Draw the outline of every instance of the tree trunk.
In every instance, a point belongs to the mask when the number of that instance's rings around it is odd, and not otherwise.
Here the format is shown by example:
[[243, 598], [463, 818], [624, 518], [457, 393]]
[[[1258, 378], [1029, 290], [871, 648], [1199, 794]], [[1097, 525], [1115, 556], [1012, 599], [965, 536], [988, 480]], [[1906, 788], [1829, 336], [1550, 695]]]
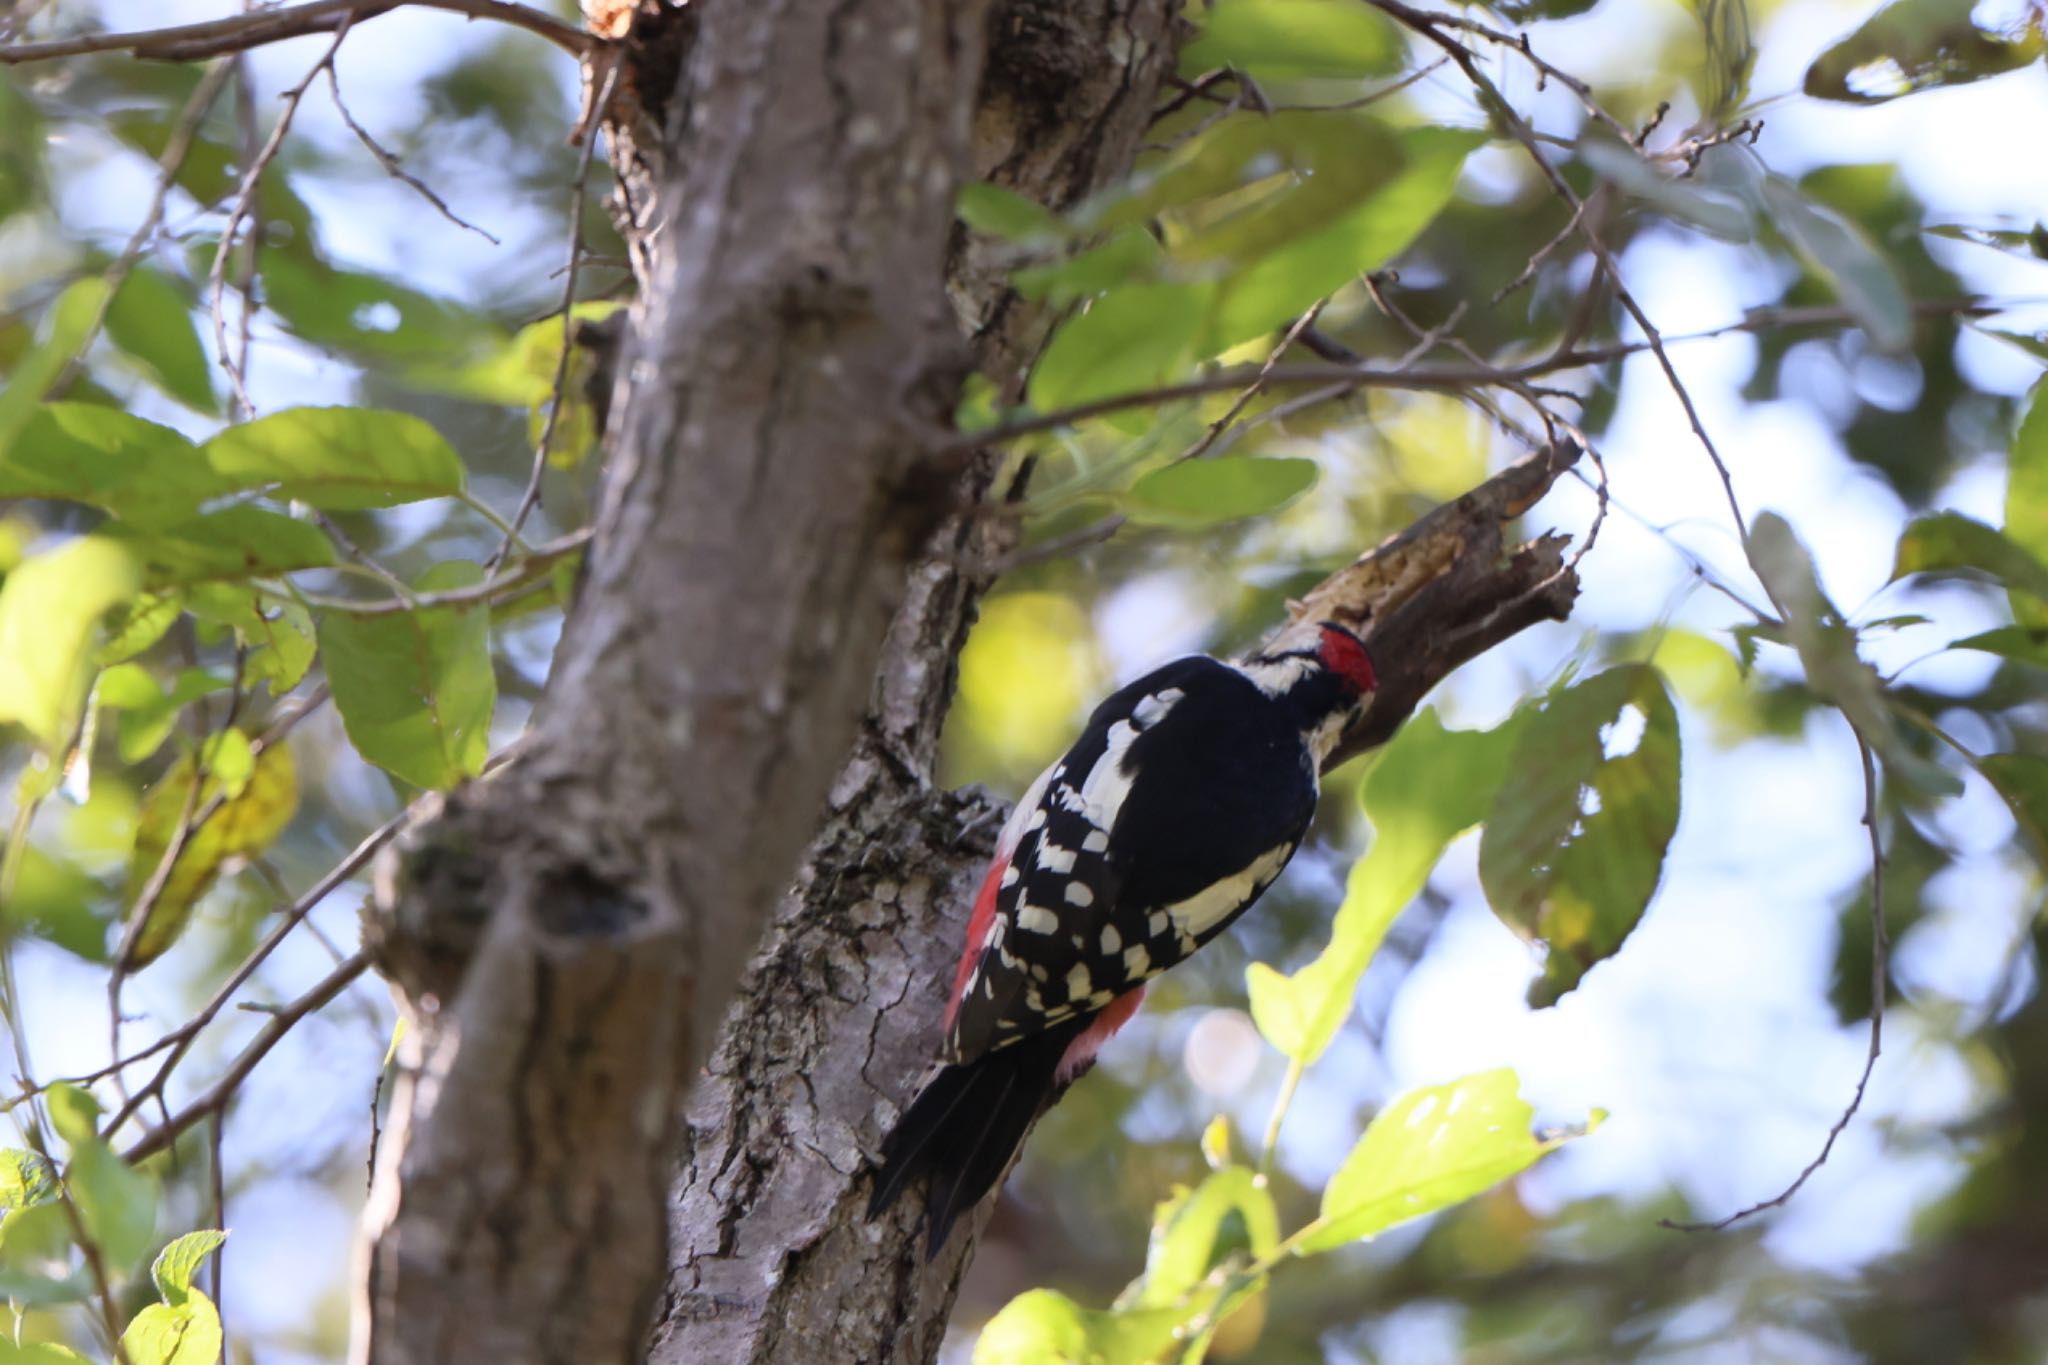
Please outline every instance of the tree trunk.
[[412, 831], [400, 866], [387, 869], [370, 938], [417, 1021], [374, 1188], [358, 1358], [394, 1362], [637, 1360], [664, 1276], [664, 1208], [679, 1104], [855, 735], [909, 560], [952, 506], [943, 450], [967, 357], [942, 284], [984, 47], [984, 5], [960, 0], [765, 0], [701, 6], [671, 106], [657, 214], [635, 252], [645, 269], [592, 551], [531, 742], [513, 764], [451, 798], [439, 818]]
[[[924, 1262], [913, 1202], [873, 1225], [864, 1218], [870, 1154], [934, 1057], [941, 990], [1001, 805], [932, 785], [938, 738], [959, 652], [992, 563], [1012, 546], [1015, 519], [990, 515], [1000, 454], [943, 461], [963, 349], [1013, 399], [1050, 323], [1006, 290], [1002, 268], [951, 221], [963, 173], [1065, 208], [1127, 170], [1176, 56], [1175, 0], [997, 0], [987, 18], [957, 0], [699, 3], [644, 16], [623, 52], [610, 131], [642, 303], [621, 381], [597, 538], [531, 746], [497, 775], [460, 792], [383, 867], [367, 937], [418, 1018], [377, 1173], [359, 1360], [634, 1360], [682, 1363], [929, 1361], [936, 1353], [975, 1231], [964, 1224], [937, 1261]], [[1568, 609], [1575, 581], [1554, 540], [1511, 549], [1504, 528], [1571, 461], [1563, 449], [1538, 455], [1332, 578], [1314, 608], [1399, 648], [1353, 746], [1382, 740], [1438, 677], [1501, 638]]]

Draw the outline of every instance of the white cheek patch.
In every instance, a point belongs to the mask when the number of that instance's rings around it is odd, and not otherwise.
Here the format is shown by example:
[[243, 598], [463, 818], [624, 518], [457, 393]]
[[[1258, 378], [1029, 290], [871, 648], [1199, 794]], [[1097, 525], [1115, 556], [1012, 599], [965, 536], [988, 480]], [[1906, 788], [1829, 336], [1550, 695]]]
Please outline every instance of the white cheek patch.
[[1315, 661], [1300, 656], [1290, 656], [1278, 659], [1253, 661], [1236, 666], [1238, 671], [1248, 678], [1268, 697], [1276, 697], [1287, 693], [1318, 667]]
[[1294, 850], [1293, 842], [1285, 842], [1269, 850], [1236, 875], [1211, 885], [1186, 900], [1167, 907], [1165, 912], [1183, 936], [1199, 940], [1244, 905], [1278, 874]]

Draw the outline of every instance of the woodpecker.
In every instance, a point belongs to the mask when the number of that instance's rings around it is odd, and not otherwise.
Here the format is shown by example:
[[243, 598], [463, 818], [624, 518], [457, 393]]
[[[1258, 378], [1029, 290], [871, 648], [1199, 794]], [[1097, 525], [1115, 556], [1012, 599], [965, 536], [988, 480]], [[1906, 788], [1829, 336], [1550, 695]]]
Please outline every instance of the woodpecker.
[[1137, 1011], [1147, 982], [1223, 931], [1259, 898], [1295, 852], [1315, 812], [1321, 767], [1376, 687], [1373, 666], [1363, 644], [1351, 631], [1324, 623], [1314, 647], [1228, 662], [1197, 655], [1170, 662], [1104, 699], [1070, 749], [1031, 784], [998, 836], [996, 852], [973, 907], [944, 1016], [943, 1064], [887, 1136], [867, 1216], [879, 1215], [920, 1175], [928, 1174], [927, 1257], [937, 1256], [958, 1216], [973, 1207], [1004, 1173], [1034, 1118], [1092, 1065], [1100, 1047]]

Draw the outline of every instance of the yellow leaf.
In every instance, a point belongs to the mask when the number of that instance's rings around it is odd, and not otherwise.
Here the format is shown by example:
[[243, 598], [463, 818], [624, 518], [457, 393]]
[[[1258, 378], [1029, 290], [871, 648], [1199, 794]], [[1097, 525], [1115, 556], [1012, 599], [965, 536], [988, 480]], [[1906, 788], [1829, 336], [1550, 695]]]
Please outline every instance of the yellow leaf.
[[191, 829], [122, 964], [128, 971], [148, 965], [172, 945], [184, 931], [194, 907], [230, 859], [252, 856], [268, 848], [287, 827], [298, 806], [298, 785], [295, 764], [287, 747], [279, 742], [266, 746], [245, 771], [232, 756], [247, 751], [247, 744], [210, 742], [208, 754], [226, 759], [228, 781], [210, 768], [196, 800], [191, 797], [196, 765], [191, 754], [181, 758], [144, 799], [124, 897], [130, 919], [188, 816], [196, 822], [217, 796], [225, 796], [217, 811]]

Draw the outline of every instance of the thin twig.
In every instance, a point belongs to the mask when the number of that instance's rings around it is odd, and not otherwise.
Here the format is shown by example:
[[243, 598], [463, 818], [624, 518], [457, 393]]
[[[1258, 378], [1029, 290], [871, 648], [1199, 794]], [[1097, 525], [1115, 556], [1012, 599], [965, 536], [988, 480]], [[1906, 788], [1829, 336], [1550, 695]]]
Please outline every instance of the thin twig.
[[237, 53], [300, 36], [333, 31], [403, 8], [440, 10], [500, 22], [535, 33], [575, 56], [584, 56], [603, 43], [597, 37], [540, 11], [506, 0], [316, 0], [290, 8], [257, 10], [227, 18], [148, 30], [83, 35], [71, 38], [0, 46], [0, 65], [22, 64], [104, 52], [127, 52], [140, 59], [184, 62]]
[[482, 237], [494, 246], [503, 245], [497, 236], [460, 216], [426, 183], [406, 170], [397, 157], [381, 145], [370, 132], [355, 119], [343, 96], [335, 67], [331, 63], [325, 68], [332, 101], [343, 122], [379, 163], [387, 174], [414, 190], [451, 223]]
[[1888, 980], [1889, 939], [1884, 907], [1884, 857], [1878, 823], [1878, 787], [1876, 765], [1870, 744], [1851, 721], [1861, 761], [1865, 798], [1862, 822], [1867, 829], [1871, 864], [1871, 1001], [1867, 1054], [1852, 1096], [1828, 1132], [1821, 1149], [1789, 1185], [1774, 1196], [1712, 1222], [1683, 1222], [1660, 1218], [1658, 1226], [1681, 1232], [1707, 1232], [1723, 1230], [1739, 1221], [1785, 1205], [1828, 1160], [1837, 1141], [1859, 1110], [1881, 1051], [1883, 1014]]
[[356, 601], [301, 592], [298, 598], [311, 606], [362, 616], [375, 616], [442, 607], [495, 603], [516, 590], [528, 586], [544, 576], [557, 561], [583, 548], [593, 538], [593, 528], [584, 527], [532, 548], [511, 568], [482, 582], [469, 586], [367, 601]]
[[[544, 475], [563, 410], [569, 363], [574, 341], [574, 307], [584, 240], [584, 219], [588, 179], [597, 139], [594, 134], [583, 138], [572, 190], [571, 227], [561, 306], [562, 338], [551, 386], [552, 396], [527, 482], [501, 544], [483, 565], [487, 576], [496, 571], [517, 540], [519, 532], [538, 504]], [[608, 63], [603, 82], [593, 100], [590, 121], [594, 126], [609, 106], [616, 87], [621, 64]]]
[[370, 967], [369, 953], [360, 950], [334, 969], [302, 996], [276, 1011], [221, 1075], [195, 1099], [145, 1133], [122, 1156], [132, 1164], [170, 1147], [181, 1134], [205, 1118], [220, 1116], [250, 1073], [300, 1020], [329, 1003]]
[[[225, 317], [226, 272], [229, 259], [235, 251], [242, 223], [251, 216], [263, 177], [281, 149], [297, 111], [313, 81], [330, 66], [348, 34], [353, 15], [344, 13], [338, 18], [333, 37], [324, 53], [297, 84], [283, 94], [284, 106], [265, 144], [246, 168], [235, 201], [227, 218], [209, 275], [209, 290], [216, 343], [221, 365], [229, 376], [236, 403], [246, 416], [255, 410], [245, 384], [246, 353], [238, 364], [229, 350]], [[244, 336], [255, 304], [246, 282], [240, 306]], [[253, 235], [249, 243], [251, 273], [261, 244]]]

